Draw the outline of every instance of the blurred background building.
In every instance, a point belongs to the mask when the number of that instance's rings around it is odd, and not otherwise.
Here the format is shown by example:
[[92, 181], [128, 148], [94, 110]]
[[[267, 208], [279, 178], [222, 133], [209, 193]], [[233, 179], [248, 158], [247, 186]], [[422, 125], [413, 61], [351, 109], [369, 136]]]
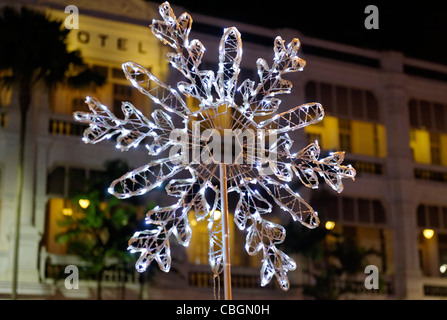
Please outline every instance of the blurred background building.
[[[257, 79], [255, 62], [260, 56], [270, 62], [273, 56], [273, 40], [278, 34], [288, 42], [297, 36], [302, 43], [301, 56], [308, 62], [304, 71], [286, 77], [294, 84], [292, 92], [280, 105], [285, 109], [312, 101], [321, 102], [327, 112], [324, 121], [293, 134], [294, 145], [302, 147], [317, 139], [324, 152], [346, 150], [346, 163], [351, 163], [358, 172], [356, 182], [346, 181], [344, 193], [299, 189], [300, 193], [322, 214], [321, 228], [327, 227], [335, 232], [351, 236], [359, 247], [375, 250], [377, 254], [368, 257], [368, 264], [377, 265], [381, 279], [381, 290], [367, 290], [364, 286], [365, 272], [341, 281], [351, 281], [353, 290], [340, 298], [414, 299], [447, 297], [447, 280], [445, 276], [447, 255], [447, 66], [408, 57], [403, 52], [368, 49], [312, 37], [290, 28], [274, 29], [213, 17], [173, 5], [177, 15], [187, 10], [194, 19], [191, 37], [200, 39], [207, 49], [202, 62], [208, 69], [217, 66], [218, 46], [223, 28], [234, 25], [241, 31], [244, 52], [240, 79]], [[69, 15], [63, 11], [69, 3], [79, 7], [79, 28], [69, 33], [69, 49], [81, 49], [85, 62], [106, 77], [107, 83], [99, 89], [68, 90], [62, 86], [50, 91], [43, 88], [35, 93], [27, 127], [25, 182], [21, 226], [19, 268], [19, 296], [24, 297], [61, 298], [93, 298], [95, 287], [86, 278], [78, 290], [65, 290], [61, 271], [68, 264], [81, 265], [75, 256], [68, 254], [65, 246], [55, 242], [54, 235], [61, 231], [57, 221], [71, 208], [69, 196], [79, 188], [79, 179], [102, 176], [104, 161], [112, 159], [124, 159], [132, 169], [147, 163], [147, 152], [142, 148], [123, 153], [106, 141], [94, 146], [84, 144], [81, 139], [84, 126], [73, 121], [73, 111], [86, 110], [85, 96], [94, 96], [119, 114], [122, 101], [130, 101], [147, 115], [152, 111], [152, 103], [130, 85], [122, 73], [121, 64], [126, 61], [134, 61], [150, 69], [155, 75], [171, 84], [181, 80], [181, 75], [169, 67], [165, 57], [168, 50], [151, 32], [148, 26], [153, 18], [159, 18], [157, 3], [136, 0], [96, 1], [37, 0], [33, 1], [2, 1], [0, 5], [23, 4], [63, 20]], [[192, 221], [193, 237], [189, 248], [173, 247], [173, 270], [168, 274], [158, 272], [150, 284], [143, 284], [138, 274], [124, 276], [112, 271], [105, 274], [105, 298], [123, 298], [121, 286], [125, 281], [125, 298], [176, 299], [213, 299], [213, 279], [207, 263], [208, 245], [206, 225]], [[11, 289], [13, 242], [16, 201], [18, 131], [19, 113], [14, 89], [0, 88], [0, 296], [7, 297]], [[250, 257], [243, 251], [244, 235], [232, 227], [233, 298], [274, 299], [301, 299], [307, 297], [302, 286], [316, 284], [310, 272], [314, 258], [299, 253], [292, 254], [298, 265], [297, 270], [289, 273], [292, 286], [285, 294], [273, 283], [266, 288], [260, 288], [258, 257]], [[147, 201], [163, 202], [162, 191], [147, 196]]]

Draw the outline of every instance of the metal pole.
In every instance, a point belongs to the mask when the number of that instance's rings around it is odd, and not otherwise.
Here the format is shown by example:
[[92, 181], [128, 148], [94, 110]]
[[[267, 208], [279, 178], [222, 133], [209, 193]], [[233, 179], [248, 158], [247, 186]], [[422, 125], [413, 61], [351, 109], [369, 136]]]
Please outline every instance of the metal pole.
[[229, 224], [228, 201], [227, 185], [226, 166], [223, 162], [220, 165], [220, 184], [221, 198], [222, 238], [223, 267], [224, 283], [224, 300], [232, 300], [231, 281], [231, 275], [230, 252], [230, 241]]

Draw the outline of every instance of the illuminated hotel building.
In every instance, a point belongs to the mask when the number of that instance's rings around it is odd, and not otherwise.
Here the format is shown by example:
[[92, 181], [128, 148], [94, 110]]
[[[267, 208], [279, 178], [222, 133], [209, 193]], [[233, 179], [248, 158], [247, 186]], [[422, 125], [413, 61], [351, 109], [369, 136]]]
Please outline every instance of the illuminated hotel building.
[[[292, 95], [284, 96], [281, 106], [285, 109], [312, 101], [321, 102], [327, 112], [323, 121], [291, 134], [295, 148], [317, 140], [324, 152], [346, 150], [346, 163], [351, 163], [357, 170], [356, 182], [346, 181], [343, 193], [330, 192], [325, 199], [327, 211], [322, 217], [321, 229], [327, 220], [335, 222], [335, 231], [352, 234], [359, 246], [376, 249], [381, 255], [368, 258], [369, 263], [377, 266], [380, 273], [382, 290], [378, 293], [363, 288], [364, 273], [358, 276], [359, 291], [348, 298], [447, 298], [447, 278], [443, 278], [447, 256], [447, 66], [405, 57], [402, 53], [391, 51], [380, 52], [309, 37], [291, 29], [269, 29], [189, 12], [194, 19], [191, 36], [201, 40], [207, 49], [203, 59], [204, 68], [213, 68], [217, 65], [218, 47], [223, 28], [235, 25], [241, 31], [244, 52], [240, 79], [257, 79], [255, 62], [260, 56], [270, 62], [273, 56], [273, 40], [278, 34], [288, 42], [297, 36], [302, 44], [300, 56], [308, 62], [304, 71], [285, 76], [293, 83]], [[70, 292], [63, 288], [63, 281], [52, 281], [55, 268], [80, 262], [66, 253], [66, 248], [55, 242], [54, 235], [61, 230], [57, 223], [69, 205], [68, 197], [79, 185], [79, 179], [100, 176], [105, 160], [121, 158], [134, 168], [145, 164], [148, 158], [144, 147], [121, 153], [112, 142], [103, 142], [93, 146], [84, 144], [81, 139], [83, 126], [73, 121], [72, 112], [85, 109], [85, 96], [92, 95], [118, 113], [122, 101], [130, 101], [147, 115], [152, 111], [152, 103], [129, 84], [120, 69], [124, 61], [134, 61], [150, 69], [153, 74], [172, 85], [181, 79], [180, 74], [169, 67], [164, 55], [169, 51], [151, 32], [148, 26], [153, 18], [159, 18], [156, 2], [122, 1], [71, 1], [79, 10], [79, 28], [71, 31], [69, 37], [69, 49], [80, 49], [85, 62], [107, 77], [107, 84], [96, 90], [75, 90], [62, 87], [49, 91], [42, 86], [34, 92], [28, 124], [19, 264], [19, 295], [50, 296], [58, 292], [59, 296], [89, 298], [89, 291]], [[15, 91], [0, 89], [0, 295], [8, 294], [11, 287], [17, 173], [19, 116]], [[145, 297], [159, 299], [212, 298], [212, 276], [207, 261], [208, 244], [206, 224], [197, 223], [191, 215], [193, 235], [189, 249], [173, 246], [173, 271], [167, 274], [159, 272]], [[312, 262], [296, 254], [297, 270], [289, 273], [292, 288], [285, 294], [273, 284], [266, 289], [259, 286], [259, 256], [250, 257], [242, 250], [245, 235], [232, 228], [233, 294], [234, 298], [302, 299], [301, 285], [312, 280], [304, 271]], [[21, 2], [63, 20], [67, 15], [64, 11], [67, 0], [38, 0]], [[298, 191], [319, 210], [319, 203], [311, 199], [319, 192], [302, 188]], [[136, 277], [125, 286], [139, 290]], [[435, 230], [430, 240], [422, 235], [425, 229]], [[148, 199], [163, 202], [160, 192]], [[186, 9], [173, 6], [177, 16]], [[19, 2], [2, 1], [2, 5]]]

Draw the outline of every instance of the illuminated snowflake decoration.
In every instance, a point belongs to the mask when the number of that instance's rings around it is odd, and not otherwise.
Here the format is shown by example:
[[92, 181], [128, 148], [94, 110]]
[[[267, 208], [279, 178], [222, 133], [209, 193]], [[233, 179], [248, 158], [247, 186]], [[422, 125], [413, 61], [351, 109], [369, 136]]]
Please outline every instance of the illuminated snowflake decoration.
[[[276, 246], [285, 240], [285, 228], [264, 218], [275, 203], [295, 220], [310, 228], [319, 226], [318, 213], [286, 184], [296, 175], [307, 188], [318, 188], [320, 177], [337, 192], [343, 189], [342, 178], [355, 178], [356, 171], [349, 165], [343, 167], [344, 152], [335, 152], [319, 160], [320, 150], [317, 141], [295, 153], [291, 153], [292, 141], [287, 133], [321, 121], [324, 115], [323, 107], [317, 103], [307, 103], [283, 113], [276, 113], [281, 101], [277, 96], [290, 93], [293, 84], [281, 77], [287, 73], [301, 71], [305, 65], [305, 61], [296, 56], [301, 43], [295, 38], [286, 46], [280, 36], [274, 40], [274, 56], [271, 68], [264, 59], [257, 59], [258, 83], [248, 79], [237, 85], [242, 55], [242, 44], [239, 31], [234, 27], [225, 29], [219, 45], [219, 59], [217, 72], [199, 69], [205, 49], [199, 40], [188, 40], [193, 18], [186, 12], [177, 19], [167, 1], [159, 9], [163, 21], [153, 20], [151, 27], [155, 36], [175, 50], [166, 56], [171, 65], [182, 73], [187, 81], [177, 83], [177, 90], [163, 83], [141, 65], [131, 62], [123, 63], [123, 72], [132, 85], [162, 108], [152, 112], [150, 121], [128, 101], [122, 104], [124, 119], [118, 118], [96, 99], [87, 97], [90, 112], [75, 112], [74, 119], [90, 125], [84, 132], [83, 142], [95, 143], [118, 135], [116, 147], [124, 152], [144, 142], [150, 157], [169, 152], [169, 157], [155, 160], [122, 176], [111, 184], [109, 192], [121, 199], [142, 195], [164, 184], [167, 194], [177, 200], [171, 206], [154, 208], [147, 213], [148, 230], [136, 232], [129, 242], [129, 250], [141, 253], [135, 268], [142, 273], [155, 258], [161, 270], [169, 272], [171, 264], [169, 236], [174, 235], [183, 246], [188, 246], [192, 232], [187, 213], [194, 210], [196, 221], [208, 219], [209, 242], [209, 262], [214, 274], [222, 273], [222, 233], [219, 165], [226, 163], [228, 194], [236, 193], [238, 198], [234, 211], [234, 222], [240, 230], [247, 230], [245, 249], [250, 256], [262, 252], [261, 285], [267, 285], [275, 274], [282, 290], [290, 288], [286, 272], [296, 269], [296, 263]], [[176, 128], [171, 116], [180, 118], [181, 128]], [[219, 137], [224, 137], [222, 150]]]

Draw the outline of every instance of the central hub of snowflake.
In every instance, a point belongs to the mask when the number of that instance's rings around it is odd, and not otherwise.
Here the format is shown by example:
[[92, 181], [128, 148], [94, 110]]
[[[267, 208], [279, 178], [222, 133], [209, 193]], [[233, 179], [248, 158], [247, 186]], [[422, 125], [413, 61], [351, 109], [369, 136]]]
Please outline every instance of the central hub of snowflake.
[[[320, 149], [317, 142], [292, 153], [293, 142], [288, 135], [290, 132], [321, 121], [324, 115], [323, 106], [314, 102], [298, 106], [282, 113], [276, 113], [281, 101], [277, 96], [290, 93], [293, 83], [282, 78], [285, 74], [304, 70], [305, 61], [298, 57], [299, 39], [294, 39], [286, 46], [282, 37], [277, 37], [273, 42], [274, 57], [271, 67], [262, 57], [256, 61], [259, 82], [246, 79], [238, 85], [242, 52], [241, 35], [235, 27], [225, 28], [220, 42], [218, 71], [200, 69], [205, 48], [198, 39], [189, 40], [192, 19], [188, 12], [176, 17], [169, 4], [165, 2], [159, 8], [163, 21], [153, 20], [151, 28], [155, 36], [174, 50], [167, 55], [167, 61], [185, 77], [186, 81], [177, 83], [177, 90], [165, 84], [145, 68], [134, 62], [123, 63], [123, 70], [127, 79], [141, 92], [162, 108], [153, 110], [149, 119], [127, 101], [122, 104], [124, 119], [119, 119], [96, 99], [88, 97], [86, 101], [91, 112], [76, 112], [74, 118], [90, 125], [85, 131], [83, 139], [86, 143], [95, 143], [118, 135], [116, 147], [122, 151], [138, 146], [143, 140], [150, 156], [156, 156], [165, 151], [170, 152], [167, 158], [153, 159], [146, 165], [132, 171], [113, 181], [109, 189], [110, 193], [121, 199], [144, 194], [165, 183], [165, 191], [174, 204], [162, 208], [157, 207], [147, 212], [146, 221], [149, 226], [147, 230], [136, 232], [129, 242], [131, 252], [142, 252], [135, 266], [142, 273], [154, 259], [163, 271], [169, 271], [171, 264], [169, 236], [174, 235], [181, 245], [188, 246], [192, 233], [187, 214], [193, 209], [197, 221], [208, 219], [209, 246], [209, 262], [214, 273], [219, 274], [222, 270], [222, 221], [215, 212], [221, 211], [221, 198], [219, 166], [224, 162], [229, 193], [236, 193], [239, 197], [233, 216], [235, 225], [241, 230], [247, 229], [245, 249], [251, 256], [262, 252], [261, 285], [267, 284], [275, 275], [282, 289], [287, 290], [289, 286], [287, 272], [296, 268], [295, 262], [276, 246], [285, 240], [285, 228], [266, 219], [275, 204], [306, 227], [314, 228], [319, 225], [318, 215], [300, 195], [287, 185], [295, 176], [308, 188], [318, 188], [321, 179], [339, 193], [343, 190], [342, 178], [354, 178], [356, 173], [351, 165], [343, 166], [344, 152], [335, 152], [320, 160]], [[170, 116], [178, 117], [184, 127], [176, 128]], [[194, 106], [188, 106], [185, 98], [199, 102]]]

